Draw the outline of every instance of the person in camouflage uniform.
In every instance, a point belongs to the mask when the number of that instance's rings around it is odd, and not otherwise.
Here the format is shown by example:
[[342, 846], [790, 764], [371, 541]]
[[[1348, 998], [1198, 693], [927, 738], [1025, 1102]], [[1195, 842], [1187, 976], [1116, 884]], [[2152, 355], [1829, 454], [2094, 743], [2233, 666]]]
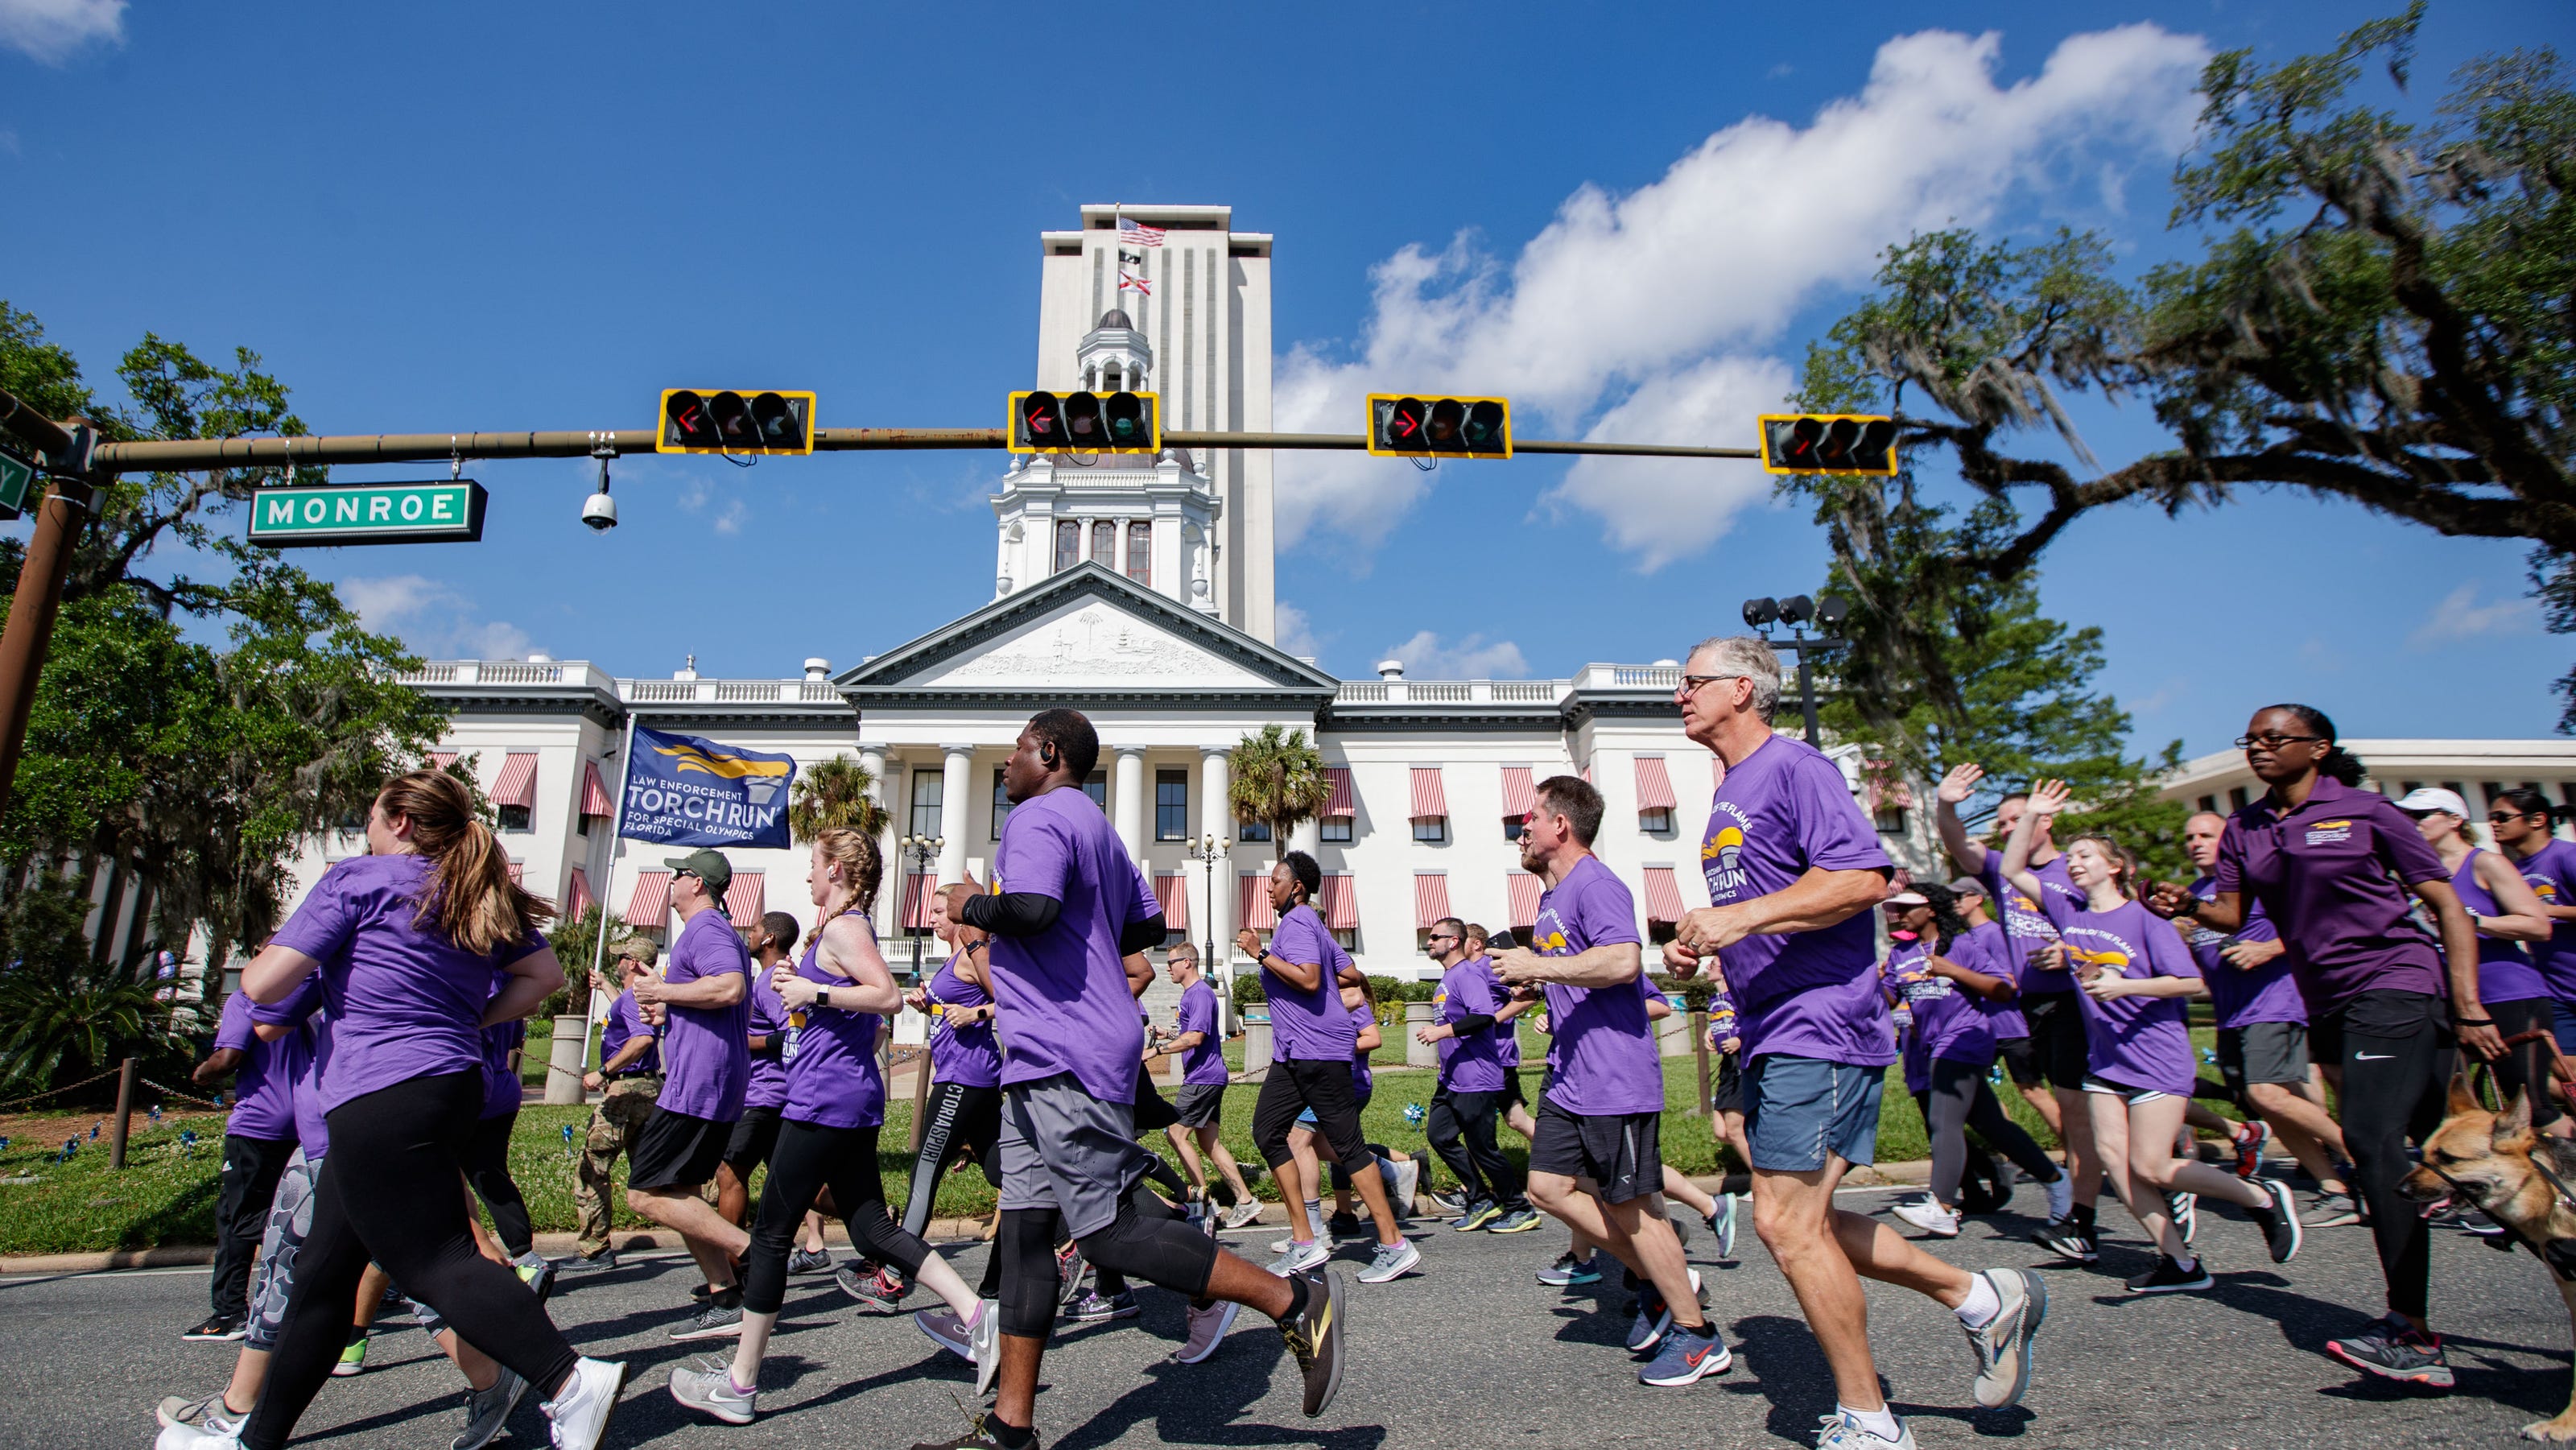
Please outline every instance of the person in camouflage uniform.
[[576, 1169], [575, 1199], [580, 1221], [579, 1256], [562, 1263], [566, 1272], [611, 1268], [618, 1262], [609, 1239], [614, 1188], [612, 1176], [619, 1155], [629, 1153], [658, 1100], [662, 1079], [656, 1032], [660, 1010], [637, 1004], [631, 988], [655, 973], [660, 948], [648, 938], [631, 936], [615, 942], [613, 972], [618, 993], [602, 1030], [602, 1069], [585, 1075], [585, 1088], [604, 1092], [592, 1115]]

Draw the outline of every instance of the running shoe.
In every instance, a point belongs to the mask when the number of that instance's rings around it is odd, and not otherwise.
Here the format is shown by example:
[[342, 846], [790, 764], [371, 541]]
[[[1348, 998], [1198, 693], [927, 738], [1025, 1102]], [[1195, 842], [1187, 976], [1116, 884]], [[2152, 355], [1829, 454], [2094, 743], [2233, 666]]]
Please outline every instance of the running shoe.
[[556, 1273], [553, 1262], [533, 1252], [513, 1261], [511, 1268], [542, 1304], [550, 1295]]
[[1548, 1268], [1538, 1271], [1536, 1277], [1541, 1284], [1553, 1287], [1572, 1287], [1598, 1283], [1602, 1276], [1593, 1258], [1577, 1259], [1570, 1251], [1559, 1256]]
[[1962, 1220], [1958, 1213], [1942, 1206], [1929, 1196], [1895, 1205], [1890, 1210], [1892, 1216], [1928, 1235], [1937, 1238], [1957, 1238]]
[[[965, 1436], [938, 1442], [918, 1442], [911, 1450], [1000, 1450], [1000, 1442], [990, 1430], [990, 1416], [970, 1416], [970, 1430]], [[1035, 1450], [1039, 1443], [1033, 1432], [1028, 1450]]]
[[2271, 1136], [2271, 1131], [2267, 1123], [2258, 1119], [2238, 1124], [2234, 1134], [2235, 1173], [2241, 1178], [2253, 1179], [2260, 1173], [2261, 1155]]
[[828, 1251], [811, 1251], [800, 1247], [792, 1251], [787, 1261], [786, 1271], [791, 1275], [798, 1275], [833, 1271], [836, 1267], [836, 1261]]
[[352, 1331], [352, 1336], [329, 1372], [334, 1377], [353, 1377], [363, 1372], [367, 1356], [368, 1330], [359, 1329]]
[[2491, 1239], [2503, 1237], [2508, 1231], [2481, 1210], [2469, 1209], [2462, 1212], [2456, 1226], [2470, 1235]]
[[1817, 1450], [1918, 1450], [1917, 1443], [1904, 1421], [1897, 1420], [1899, 1435], [1893, 1439], [1877, 1435], [1838, 1410], [1833, 1414], [1822, 1417], [1816, 1443]]
[[174, 1424], [166, 1426], [159, 1431], [154, 1442], [155, 1450], [239, 1450], [238, 1423], [227, 1422], [220, 1428], [207, 1425]]
[[1223, 1226], [1228, 1229], [1239, 1229], [1256, 1222], [1261, 1218], [1262, 1206], [1257, 1200], [1246, 1198], [1224, 1213]]
[[[1644, 1354], [1654, 1350], [1674, 1325], [1674, 1312], [1662, 1295], [1650, 1282], [1640, 1287], [1636, 1315], [1626, 1342], [1631, 1353]], [[1703, 1286], [1699, 1271], [1695, 1268], [1688, 1271], [1695, 1300], [1702, 1294]]]
[[1364, 1231], [1360, 1220], [1354, 1213], [1335, 1211], [1328, 1220], [1326, 1226], [1327, 1233], [1332, 1240], [1348, 1239], [1361, 1237]]
[[1069, 1240], [1055, 1251], [1059, 1275], [1059, 1308], [1071, 1304], [1079, 1295], [1088, 1266], [1078, 1243]]
[[494, 1385], [484, 1390], [469, 1390], [466, 1396], [464, 1427], [451, 1443], [450, 1450], [480, 1450], [503, 1432], [510, 1417], [529, 1388], [528, 1382], [506, 1367], [499, 1367]]
[[1169, 1356], [1173, 1362], [1192, 1365], [1203, 1362], [1214, 1354], [1231, 1327], [1241, 1307], [1232, 1301], [1216, 1301], [1203, 1308], [1193, 1305], [1186, 1309], [1186, 1331], [1184, 1344]]
[[697, 1340], [740, 1336], [744, 1312], [738, 1302], [730, 1307], [711, 1301], [695, 1317], [671, 1329], [666, 1337], [673, 1342], [687, 1342]]
[[604, 1248], [594, 1253], [575, 1255], [555, 1262], [559, 1274], [581, 1274], [616, 1269], [620, 1264], [614, 1248]]
[[2035, 1274], [2017, 1269], [1995, 1269], [1983, 1274], [1998, 1296], [2001, 1306], [1994, 1318], [1981, 1328], [1961, 1325], [1980, 1364], [1973, 1388], [1978, 1405], [1991, 1410], [2016, 1404], [2027, 1390], [2032, 1364], [2030, 1343], [2045, 1322], [2049, 1302], [2045, 1283]]
[[[954, 1311], [943, 1306], [939, 1308], [917, 1312], [913, 1317], [917, 1328], [941, 1347], [971, 1363], [974, 1357], [971, 1325]], [[983, 1312], [988, 1314], [997, 1311], [998, 1301], [987, 1300]]]
[[1350, 1297], [1345, 1276], [1338, 1269], [1304, 1275], [1308, 1295], [1303, 1312], [1280, 1326], [1285, 1342], [1300, 1366], [1304, 1378], [1303, 1412], [1309, 1419], [1320, 1415], [1333, 1401], [1342, 1378], [1346, 1329], [1346, 1308]]
[[1309, 1272], [1324, 1265], [1330, 1256], [1321, 1241], [1310, 1241], [1302, 1244], [1291, 1242], [1266, 1268], [1273, 1276], [1285, 1278], [1292, 1274]]
[[712, 1355], [698, 1357], [693, 1363], [673, 1369], [669, 1383], [669, 1393], [680, 1405], [706, 1413], [727, 1424], [748, 1425], [755, 1419], [756, 1388], [750, 1391], [736, 1389], [728, 1360]]
[[1421, 1255], [1411, 1240], [1400, 1239], [1394, 1244], [1380, 1244], [1370, 1264], [1358, 1274], [1359, 1282], [1370, 1284], [1386, 1283], [1418, 1267]]
[[2061, 1172], [2053, 1182], [2043, 1185], [2049, 1218], [2053, 1221], [2069, 1217], [2071, 1213], [2073, 1184], [2071, 1173]]
[[1086, 1294], [1064, 1312], [1070, 1320], [1080, 1323], [1096, 1322], [1137, 1317], [1141, 1310], [1133, 1290], [1128, 1288], [1113, 1296], [1104, 1296], [1095, 1291]]
[[2258, 1178], [2251, 1181], [2270, 1198], [2269, 1208], [2248, 1209], [2248, 1216], [2264, 1231], [2272, 1260], [2275, 1264], [2287, 1262], [2297, 1254], [2302, 1244], [2303, 1232], [2297, 1205], [2287, 1184], [2278, 1179]]
[[542, 1408], [550, 1421], [551, 1450], [596, 1450], [625, 1381], [627, 1364], [584, 1358], [578, 1361], [573, 1376]]
[[1527, 1207], [1507, 1213], [1484, 1230], [1490, 1234], [1515, 1234], [1529, 1231], [1538, 1227], [1542, 1221], [1539, 1214]]
[[2363, 1221], [2362, 1207], [2351, 1192], [2334, 1192], [2320, 1191], [2310, 1196], [2300, 1215], [2306, 1227], [2339, 1227], [2356, 1225]]
[[206, 1430], [219, 1434], [236, 1434], [247, 1413], [235, 1414], [225, 1407], [221, 1390], [196, 1400], [176, 1395], [165, 1397], [156, 1408], [156, 1417], [161, 1427], [184, 1426]]
[[2098, 1262], [2099, 1252], [2097, 1231], [2093, 1225], [2077, 1221], [2071, 1215], [2052, 1219], [2032, 1236], [2038, 1244], [2063, 1258], [2086, 1264]]
[[1481, 1230], [1502, 1217], [1502, 1208], [1491, 1201], [1480, 1200], [1468, 1206], [1458, 1217], [1450, 1221], [1449, 1228], [1459, 1232], [1469, 1232]]
[[2406, 1319], [2392, 1313], [2358, 1333], [2329, 1341], [2325, 1352], [2340, 1362], [2373, 1375], [2438, 1388], [2451, 1388], [2455, 1382], [2440, 1336], [2415, 1329]]
[[198, 1325], [183, 1332], [182, 1338], [187, 1341], [208, 1342], [236, 1341], [245, 1337], [247, 1321], [246, 1316], [212, 1315]]
[[881, 1313], [895, 1312], [909, 1288], [900, 1278], [881, 1266], [869, 1272], [861, 1273], [853, 1267], [844, 1265], [835, 1271], [835, 1282], [844, 1292], [863, 1306]]
[[969, 1329], [970, 1356], [975, 1368], [976, 1393], [980, 1397], [990, 1392], [999, 1367], [999, 1343], [1000, 1333], [998, 1300], [980, 1301], [975, 1320]]
[[1695, 1331], [1684, 1326], [1665, 1336], [1654, 1359], [1638, 1371], [1639, 1383], [1667, 1388], [1690, 1385], [1707, 1375], [1724, 1373], [1733, 1367], [1731, 1353], [1722, 1342], [1714, 1322], [1708, 1322]]
[[1708, 1217], [1707, 1222], [1717, 1241], [1717, 1255], [1722, 1260], [1732, 1259], [1738, 1219], [1738, 1198], [1733, 1193], [1722, 1192], [1715, 1196], [1714, 1210]]
[[2154, 1267], [2145, 1273], [2129, 1278], [2126, 1282], [2127, 1291], [2134, 1294], [2158, 1294], [2182, 1292], [2194, 1292], [2211, 1288], [2215, 1282], [2202, 1261], [2196, 1258], [2189, 1269], [2169, 1256], [2159, 1254]]
[[1454, 1218], [1466, 1212], [1471, 1206], [1461, 1193], [1433, 1191], [1417, 1194], [1417, 1205], [1426, 1207], [1439, 1216]]
[[2191, 1192], [2170, 1192], [2165, 1195], [2171, 1217], [2186, 1247], [2195, 1243], [2197, 1223], [2197, 1195]]

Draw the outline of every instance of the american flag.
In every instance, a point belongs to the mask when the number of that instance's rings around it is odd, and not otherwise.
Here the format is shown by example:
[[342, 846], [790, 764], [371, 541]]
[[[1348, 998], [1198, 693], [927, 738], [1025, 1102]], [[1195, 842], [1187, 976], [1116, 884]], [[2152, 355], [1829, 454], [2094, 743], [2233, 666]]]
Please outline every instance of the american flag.
[[1122, 216], [1118, 220], [1118, 230], [1122, 241], [1132, 241], [1147, 247], [1159, 247], [1164, 244], [1165, 230], [1146, 226]]
[[1119, 274], [1118, 290], [1122, 291], [1131, 290], [1150, 296], [1153, 284], [1147, 279], [1132, 275], [1122, 268]]

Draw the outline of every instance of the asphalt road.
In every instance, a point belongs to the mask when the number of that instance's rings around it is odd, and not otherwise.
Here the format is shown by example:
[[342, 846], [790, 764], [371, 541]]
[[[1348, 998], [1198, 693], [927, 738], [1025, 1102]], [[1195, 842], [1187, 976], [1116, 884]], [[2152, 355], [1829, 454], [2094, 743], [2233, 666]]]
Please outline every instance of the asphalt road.
[[[1338, 1403], [1315, 1422], [1298, 1414], [1298, 1380], [1268, 1322], [1247, 1314], [1215, 1358], [1194, 1368], [1164, 1362], [1182, 1332], [1179, 1301], [1149, 1288], [1142, 1319], [1061, 1330], [1047, 1360], [1039, 1429], [1057, 1450], [1158, 1445], [1380, 1447], [1763, 1446], [1806, 1445], [1833, 1398], [1816, 1349], [1779, 1274], [1749, 1231], [1723, 1264], [1703, 1231], [1690, 1244], [1739, 1362], [1732, 1373], [1680, 1391], [1639, 1387], [1623, 1349], [1616, 1282], [1563, 1295], [1531, 1278], [1563, 1245], [1553, 1228], [1510, 1238], [1455, 1234], [1421, 1221], [1425, 1271], [1393, 1285], [1359, 1287], [1349, 1317], [1354, 1357]], [[2205, 1212], [2201, 1238], [2220, 1285], [2207, 1295], [2132, 1298], [2119, 1285], [2147, 1256], [2125, 1215], [2105, 1216], [2114, 1238], [2098, 1271], [2049, 1268], [2052, 1307], [2029, 1397], [2012, 1412], [1970, 1411], [1970, 1352], [1944, 1312], [1904, 1292], [1873, 1287], [1874, 1340], [1890, 1397], [1926, 1448], [1998, 1440], [2040, 1447], [2498, 1446], [2569, 1400], [2567, 1315], [2535, 1260], [2442, 1232], [2435, 1247], [2435, 1311], [2462, 1383], [2447, 1397], [2357, 1381], [2318, 1351], [2378, 1304], [2377, 1273], [2363, 1229], [2317, 1230], [2292, 1265], [2272, 1267], [2253, 1229], [2227, 1211]], [[663, 1388], [671, 1365], [707, 1347], [667, 1344], [693, 1279], [683, 1260], [665, 1255], [575, 1281], [553, 1301], [558, 1321], [589, 1354], [627, 1358], [634, 1372], [607, 1445], [901, 1447], [958, 1433], [968, 1371], [899, 1318], [860, 1312], [820, 1276], [795, 1280], [764, 1379], [760, 1422], [736, 1429], [681, 1411]], [[176, 1338], [205, 1309], [203, 1269], [0, 1279], [0, 1376], [10, 1445], [136, 1449], [150, 1444], [157, 1397], [218, 1386], [232, 1350]], [[367, 1374], [330, 1383], [303, 1421], [301, 1444], [445, 1447], [459, 1418], [461, 1381], [406, 1319], [382, 1320]], [[2048, 1257], [2015, 1238], [2031, 1221], [2005, 1214], [1936, 1249], [1961, 1265], [2046, 1265]], [[519, 1445], [543, 1445], [546, 1425], [531, 1399], [512, 1423]], [[1276, 1231], [1263, 1227], [1227, 1236], [1259, 1253]], [[984, 1249], [952, 1249], [971, 1283]], [[1874, 1192], [1845, 1198], [1855, 1208], [1888, 1201]]]

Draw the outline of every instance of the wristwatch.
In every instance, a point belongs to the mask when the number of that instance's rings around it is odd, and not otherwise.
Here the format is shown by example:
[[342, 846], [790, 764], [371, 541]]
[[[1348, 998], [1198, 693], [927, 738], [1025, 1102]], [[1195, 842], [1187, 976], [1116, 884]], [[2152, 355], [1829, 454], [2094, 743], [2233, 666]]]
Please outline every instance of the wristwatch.
[[815, 1000], [816, 1005], [826, 1008], [830, 1008], [831, 1004], [828, 987], [821, 987], [817, 986]]

